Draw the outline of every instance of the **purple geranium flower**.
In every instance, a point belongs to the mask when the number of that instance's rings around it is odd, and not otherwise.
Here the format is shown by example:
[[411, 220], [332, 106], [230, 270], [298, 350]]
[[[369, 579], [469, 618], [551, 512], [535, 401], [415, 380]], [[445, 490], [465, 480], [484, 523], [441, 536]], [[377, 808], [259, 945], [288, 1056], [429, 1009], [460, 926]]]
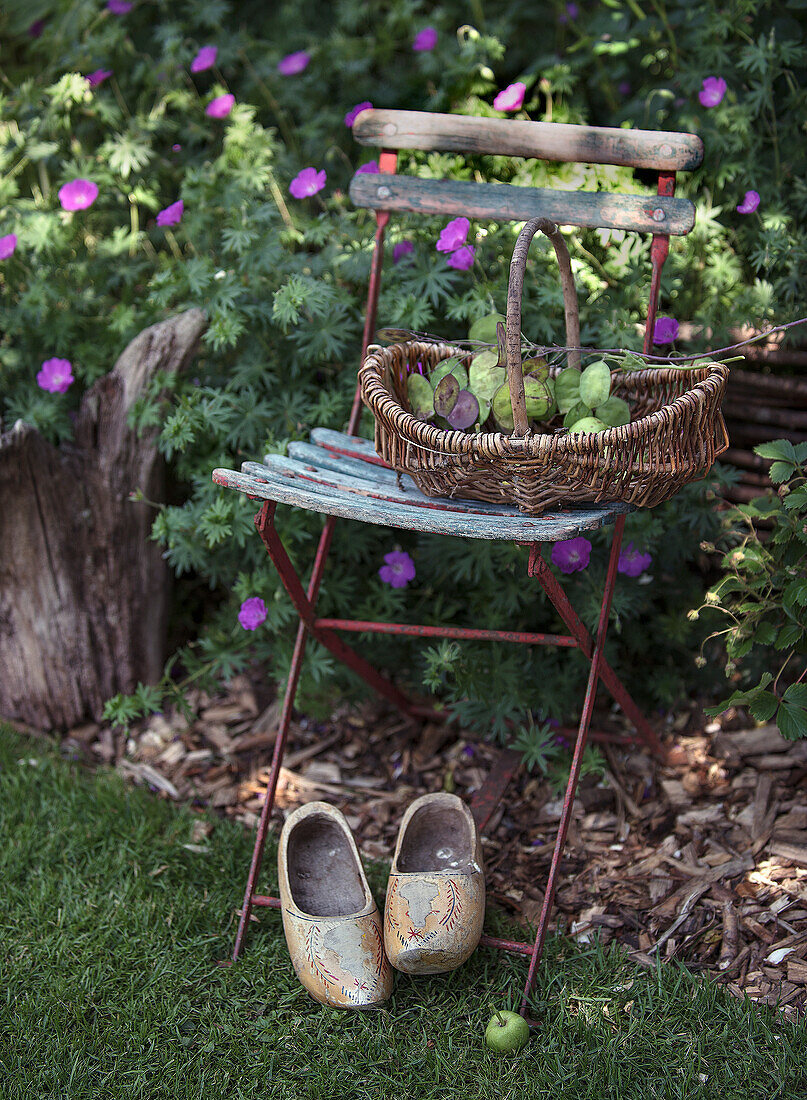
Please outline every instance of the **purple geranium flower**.
[[630, 95], [632, 88], [630, 82], [625, 80], [620, 82], [617, 87], [619, 94], [624, 97]]
[[172, 146], [172, 151], [174, 152], [180, 152], [182, 147], [180, 143], [174, 143]]
[[416, 575], [415, 565], [412, 559], [406, 552], [398, 551], [392, 551], [384, 556], [385, 565], [381, 566], [378, 571], [380, 577], [383, 582], [389, 584], [394, 588], [404, 588]]
[[70, 361], [59, 358], [51, 358], [43, 362], [40, 370], [36, 376], [36, 381], [41, 388], [52, 393], [65, 393], [74, 380]]
[[58, 192], [58, 198], [63, 209], [73, 211], [86, 209], [92, 205], [97, 197], [99, 190], [97, 185], [93, 181], [82, 179], [76, 179], [63, 185]]
[[402, 258], [414, 251], [414, 245], [412, 241], [408, 240], [404, 240], [394, 245], [393, 250], [393, 263], [395, 264], [399, 263]]
[[203, 72], [213, 67], [215, 64], [217, 56], [217, 46], [206, 46], [201, 48], [191, 63], [190, 70], [193, 73]]
[[359, 114], [363, 111], [368, 109], [372, 109], [373, 105], [370, 101], [363, 101], [352, 108], [344, 117], [344, 123], [347, 128], [352, 128]]
[[90, 87], [95, 87], [101, 84], [112, 75], [112, 70], [99, 69], [89, 74], [85, 77]]
[[657, 345], [663, 345], [672, 343], [677, 337], [679, 332], [679, 323], [674, 318], [664, 316], [656, 318], [653, 333], [653, 343]]
[[702, 83], [702, 88], [697, 95], [702, 106], [709, 108], [716, 106], [721, 102], [727, 90], [727, 85], [725, 80], [721, 77], [710, 76], [704, 79]]
[[458, 270], [469, 270], [473, 265], [475, 254], [475, 247], [467, 245], [455, 251], [445, 259], [448, 266]]
[[29, 26], [27, 33], [30, 38], [35, 39], [39, 38], [42, 34], [45, 26], [45, 19], [38, 19]]
[[175, 225], [179, 223], [184, 212], [184, 203], [181, 199], [158, 212], [156, 220], [158, 226], [166, 227]]
[[633, 542], [629, 542], [620, 552], [617, 568], [619, 572], [631, 577], [637, 577], [648, 569], [652, 562], [652, 556], [648, 553], [643, 553], [634, 546]]
[[555, 543], [551, 553], [551, 562], [564, 573], [568, 574], [585, 569], [589, 563], [591, 552], [591, 542], [584, 537], [580, 536], [575, 538]]
[[311, 55], [305, 51], [298, 51], [284, 57], [278, 62], [277, 69], [281, 75], [294, 75], [303, 71], [308, 65], [311, 59]]
[[515, 82], [497, 94], [494, 100], [493, 105], [494, 109], [505, 112], [508, 111], [515, 111], [521, 108], [525, 99], [526, 85], [522, 82]]
[[229, 93], [213, 98], [205, 109], [205, 113], [210, 117], [218, 119], [222, 119], [229, 115], [234, 105], [235, 101], [234, 95]]
[[432, 27], [427, 27], [419, 31], [415, 37], [412, 44], [412, 50], [416, 52], [427, 52], [433, 50], [437, 43], [438, 35], [436, 29]]
[[357, 169], [356, 174], [374, 174], [379, 173], [379, 165], [377, 160], [372, 160], [362, 165]]
[[325, 169], [319, 171], [314, 167], [307, 167], [300, 171], [296, 177], [290, 182], [289, 191], [294, 197], [300, 199], [314, 195], [323, 189], [327, 178]]
[[736, 207], [737, 212], [744, 214], [749, 214], [755, 212], [759, 206], [760, 202], [760, 197], [759, 193], [753, 190], [749, 190], [745, 192], [743, 202]]
[[267, 609], [263, 600], [259, 597], [251, 597], [242, 602], [238, 615], [238, 620], [243, 629], [253, 631], [267, 619]]
[[565, 13], [559, 16], [559, 23], [565, 23], [571, 20], [577, 19], [579, 15], [579, 8], [577, 4], [572, 2], [566, 4], [566, 8]]
[[16, 248], [18, 239], [16, 234], [11, 233], [0, 238], [0, 260], [4, 260], [10, 257], [14, 252]]
[[470, 226], [469, 218], [459, 217], [450, 221], [441, 232], [436, 247], [437, 251], [444, 252], [452, 252], [465, 244]]
[[133, 3], [129, 2], [129, 0], [107, 0], [107, 9], [112, 13], [118, 15], [124, 15], [129, 13], [133, 7]]

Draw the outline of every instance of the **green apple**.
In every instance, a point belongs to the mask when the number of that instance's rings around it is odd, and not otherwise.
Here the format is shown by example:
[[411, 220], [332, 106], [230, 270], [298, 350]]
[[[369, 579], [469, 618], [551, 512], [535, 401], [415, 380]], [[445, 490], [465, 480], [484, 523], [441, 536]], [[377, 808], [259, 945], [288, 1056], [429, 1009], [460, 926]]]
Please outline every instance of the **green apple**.
[[506, 1010], [497, 1010], [486, 1027], [485, 1040], [488, 1047], [499, 1053], [509, 1053], [518, 1051], [526, 1045], [529, 1039], [529, 1027], [525, 1019], [517, 1013]]

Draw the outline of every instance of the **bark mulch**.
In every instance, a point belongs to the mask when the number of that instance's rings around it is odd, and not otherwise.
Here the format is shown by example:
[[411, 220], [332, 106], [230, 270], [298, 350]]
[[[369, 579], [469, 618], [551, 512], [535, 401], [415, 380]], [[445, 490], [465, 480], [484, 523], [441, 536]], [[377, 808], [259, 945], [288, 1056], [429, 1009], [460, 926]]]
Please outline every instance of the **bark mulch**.
[[[582, 942], [595, 935], [618, 942], [642, 965], [678, 958], [693, 970], [706, 970], [735, 994], [777, 1007], [790, 1017], [804, 1013], [807, 990], [807, 742], [787, 743], [773, 726], [750, 728], [737, 713], [708, 724], [694, 707], [670, 723], [665, 738], [673, 753], [664, 767], [643, 751], [604, 748], [605, 775], [585, 779], [579, 792], [556, 901], [557, 925]], [[292, 807], [316, 798], [329, 801], [344, 811], [364, 855], [389, 860], [404, 807], [421, 793], [447, 788], [470, 800], [501, 750], [473, 739], [452, 724], [428, 725], [415, 732], [396, 714], [377, 704], [339, 709], [327, 723], [299, 717], [292, 726], [273, 819], [275, 830]], [[62, 750], [85, 760], [111, 764], [131, 781], [148, 785], [164, 797], [212, 808], [252, 829], [258, 821], [279, 714], [276, 702], [261, 711], [249, 680], [238, 677], [221, 696], [195, 698], [198, 719], [189, 724], [181, 715], [156, 715], [129, 736], [93, 723], [68, 731]], [[526, 926], [538, 919], [562, 798], [542, 777], [521, 770], [486, 828], [484, 845], [489, 899]], [[233, 902], [239, 904], [244, 881], [233, 882]], [[604, 716], [614, 729], [619, 717]]]

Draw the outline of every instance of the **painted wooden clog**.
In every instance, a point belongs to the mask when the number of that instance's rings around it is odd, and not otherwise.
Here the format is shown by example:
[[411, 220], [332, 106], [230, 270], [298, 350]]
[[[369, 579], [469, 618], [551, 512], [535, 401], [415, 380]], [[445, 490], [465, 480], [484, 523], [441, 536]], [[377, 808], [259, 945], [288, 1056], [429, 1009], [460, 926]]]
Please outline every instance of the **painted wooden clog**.
[[368, 886], [354, 838], [342, 813], [325, 802], [311, 802], [295, 810], [286, 820], [280, 838], [278, 860], [280, 894], [284, 932], [295, 972], [306, 990], [321, 1004], [357, 1009], [370, 1009], [382, 1003], [391, 995], [392, 972], [384, 952], [380, 914]]
[[389, 961], [396, 968], [409, 974], [431, 974], [453, 970], [466, 961], [477, 946], [482, 932], [485, 904], [485, 886], [479, 833], [469, 809], [456, 795], [436, 793], [420, 797], [410, 805], [401, 823], [388, 883], [384, 922], [384, 944]]

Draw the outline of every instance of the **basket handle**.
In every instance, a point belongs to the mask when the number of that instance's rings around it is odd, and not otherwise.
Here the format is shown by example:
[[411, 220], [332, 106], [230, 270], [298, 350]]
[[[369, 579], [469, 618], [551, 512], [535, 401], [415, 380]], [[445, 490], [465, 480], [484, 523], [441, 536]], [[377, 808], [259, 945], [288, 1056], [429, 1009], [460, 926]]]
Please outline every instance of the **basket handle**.
[[[514, 424], [514, 437], [528, 436], [530, 430], [526, 409], [521, 357], [521, 303], [528, 250], [535, 233], [539, 230], [548, 236], [555, 249], [563, 292], [567, 347], [580, 348], [580, 332], [577, 296], [568, 249], [556, 225], [546, 218], [533, 218], [524, 225], [517, 239], [511, 260], [506, 313], [506, 362]], [[581, 356], [579, 351], [569, 351], [568, 356], [569, 365], [581, 369]]]

